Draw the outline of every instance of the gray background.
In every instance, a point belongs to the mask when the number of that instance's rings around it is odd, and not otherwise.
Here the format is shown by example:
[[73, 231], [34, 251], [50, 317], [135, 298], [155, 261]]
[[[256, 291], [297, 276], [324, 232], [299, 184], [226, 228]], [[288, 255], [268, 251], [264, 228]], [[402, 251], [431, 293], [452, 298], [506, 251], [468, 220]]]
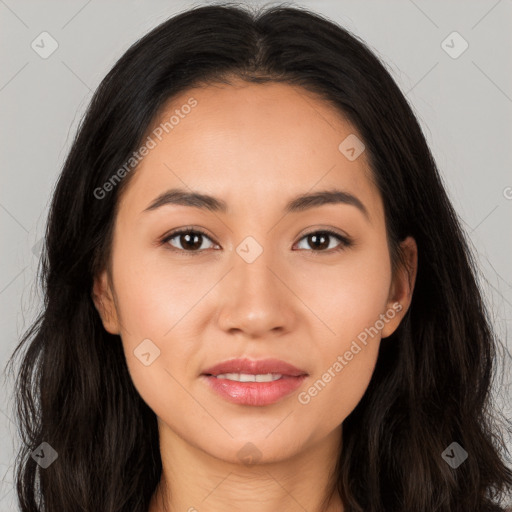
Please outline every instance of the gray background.
[[[383, 60], [414, 107], [436, 159], [449, 194], [471, 240], [481, 271], [481, 282], [497, 333], [512, 348], [509, 332], [512, 318], [512, 240], [510, 227], [512, 218], [512, 69], [510, 57], [512, 53], [512, 0], [431, 2], [423, 0], [379, 1], [317, 1], [287, 2], [302, 5], [331, 18], [363, 38]], [[113, 64], [134, 41], [158, 24], [182, 9], [209, 2], [165, 1], [108, 1], [92, 0], [52, 2], [0, 0], [0, 53], [1, 65], [0, 90], [1, 128], [0, 219], [1, 249], [0, 284], [1, 322], [0, 363], [4, 366], [21, 334], [35, 317], [42, 297], [35, 279], [39, 242], [43, 234], [51, 192], [80, 120], [93, 91]], [[0, 401], [0, 512], [15, 510], [11, 468], [18, 439], [12, 417], [11, 381], [2, 374]], [[48, 31], [60, 46], [52, 55], [43, 60], [30, 45], [44, 31]], [[455, 30], [470, 44], [465, 52], [455, 59], [443, 49], [442, 42]], [[496, 383], [503, 392], [498, 406], [511, 418], [510, 373], [505, 373], [504, 380]], [[462, 48], [461, 41], [450, 37], [443, 46], [453, 54]]]

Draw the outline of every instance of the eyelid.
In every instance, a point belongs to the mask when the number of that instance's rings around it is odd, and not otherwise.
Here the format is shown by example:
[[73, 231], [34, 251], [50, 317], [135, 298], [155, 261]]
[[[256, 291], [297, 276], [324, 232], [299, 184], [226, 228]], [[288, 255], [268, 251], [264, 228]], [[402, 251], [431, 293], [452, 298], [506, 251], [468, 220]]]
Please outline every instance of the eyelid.
[[337, 237], [339, 237], [348, 241], [353, 241], [351, 237], [347, 234], [335, 228], [330, 227], [316, 226], [312, 227], [314, 228], [308, 228], [308, 230], [298, 235], [299, 236], [298, 240], [300, 240], [306, 236], [317, 233], [327, 233]]
[[[317, 251], [311, 250], [305, 250], [306, 252], [310, 252], [316, 255], [323, 254], [332, 254], [354, 245], [354, 240], [348, 235], [340, 233], [332, 228], [325, 228], [317, 226], [304, 233], [300, 234], [298, 240], [294, 244], [294, 246], [308, 236], [312, 234], [323, 233], [333, 237], [339, 241], [339, 245], [337, 247], [327, 250], [321, 250]], [[185, 226], [183, 227], [172, 230], [161, 237], [159, 241], [159, 245], [165, 245], [172, 239], [184, 233], [198, 233], [209, 239], [214, 245], [220, 246], [220, 244], [202, 228], [191, 226]], [[183, 254], [202, 254], [207, 250], [188, 251], [174, 247], [169, 244], [170, 248], [169, 250]], [[304, 251], [304, 249], [300, 249], [300, 251]]]
[[349, 236], [345, 234], [340, 233], [336, 230], [331, 228], [316, 227], [300, 235], [297, 244], [306, 237], [312, 234], [322, 233], [337, 239], [339, 241], [339, 245], [337, 247], [327, 250], [313, 251], [315, 250], [307, 250], [305, 251], [316, 255], [326, 254], [325, 255], [336, 253], [343, 250], [353, 246], [355, 243], [353, 239]]
[[[158, 241], [159, 245], [164, 245], [168, 243], [172, 239], [182, 234], [191, 232], [198, 233], [209, 239], [215, 245], [220, 246], [211, 235], [207, 233], [204, 229], [193, 226], [186, 226], [172, 230], [161, 237]], [[197, 254], [205, 252], [205, 250], [197, 251], [186, 251], [170, 246], [171, 250], [178, 252], [184, 253]]]

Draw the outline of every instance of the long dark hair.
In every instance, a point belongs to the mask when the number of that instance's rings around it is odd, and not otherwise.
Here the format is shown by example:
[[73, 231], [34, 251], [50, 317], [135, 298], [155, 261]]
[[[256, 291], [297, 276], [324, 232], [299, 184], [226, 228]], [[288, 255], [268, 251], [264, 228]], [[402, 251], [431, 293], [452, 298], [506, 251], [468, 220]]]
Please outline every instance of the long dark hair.
[[[248, 82], [283, 82], [318, 94], [348, 119], [363, 137], [375, 182], [383, 198], [389, 247], [394, 270], [401, 263], [399, 242], [410, 234], [416, 240], [419, 252], [418, 271], [411, 306], [398, 329], [382, 343], [375, 371], [365, 395], [343, 424], [343, 449], [339, 456], [333, 491], [339, 491], [348, 512], [482, 512], [503, 510], [502, 498], [512, 488], [512, 472], [505, 462], [509, 456], [503, 434], [512, 432], [510, 421], [495, 412], [491, 402], [497, 343], [476, 279], [477, 269], [457, 216], [450, 203], [423, 134], [410, 106], [382, 63], [357, 37], [323, 17], [302, 8], [280, 5], [253, 10], [232, 3], [192, 8], [164, 22], [128, 49], [100, 84], [81, 124], [54, 191], [39, 271], [44, 294], [44, 310], [23, 336], [8, 364], [25, 348], [16, 381], [16, 413], [23, 441], [16, 463], [17, 494], [22, 511], [146, 512], [162, 472], [156, 417], [136, 391], [126, 366], [120, 337], [106, 332], [91, 298], [93, 276], [108, 265], [115, 215], [120, 195], [136, 170], [126, 173], [122, 180], [99, 200], [96, 191], [112, 178], [140, 145], [155, 117], [171, 97], [192, 87], [241, 78]], [[45, 441], [60, 455], [48, 469], [41, 469], [30, 453]], [[468, 453], [468, 458], [455, 470], [441, 455], [455, 441]]]

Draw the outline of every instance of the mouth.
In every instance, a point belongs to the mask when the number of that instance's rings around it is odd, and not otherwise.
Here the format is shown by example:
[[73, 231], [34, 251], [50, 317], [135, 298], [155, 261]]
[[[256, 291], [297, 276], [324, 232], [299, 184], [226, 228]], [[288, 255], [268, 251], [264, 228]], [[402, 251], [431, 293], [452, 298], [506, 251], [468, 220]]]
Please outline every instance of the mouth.
[[232, 373], [223, 373], [225, 374], [212, 375], [208, 375], [219, 379], [225, 379], [238, 382], [270, 382], [281, 379], [283, 375], [278, 373], [274, 374], [273, 373], [261, 374]]
[[216, 365], [204, 371], [201, 375], [211, 390], [229, 402], [241, 405], [260, 406], [269, 405], [277, 402], [289, 395], [299, 387], [308, 375], [306, 371], [300, 369], [286, 362], [275, 359], [256, 360], [242, 359], [234, 359]]
[[225, 361], [218, 364], [203, 371], [202, 374], [211, 376], [230, 375], [263, 376], [261, 375], [275, 375], [295, 377], [303, 375], [308, 375], [306, 371], [298, 368], [291, 364], [281, 360], [275, 359], [252, 360], [245, 358], [238, 358]]

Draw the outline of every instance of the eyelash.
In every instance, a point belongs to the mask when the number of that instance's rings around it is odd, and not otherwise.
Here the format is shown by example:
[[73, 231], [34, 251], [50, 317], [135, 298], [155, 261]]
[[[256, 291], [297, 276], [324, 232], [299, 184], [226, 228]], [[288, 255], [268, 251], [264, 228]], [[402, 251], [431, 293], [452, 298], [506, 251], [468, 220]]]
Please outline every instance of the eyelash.
[[[310, 232], [303, 235], [299, 240], [299, 242], [310, 235], [317, 234], [323, 234], [336, 238], [340, 243], [336, 248], [328, 250], [308, 250], [316, 256], [320, 253], [333, 254], [341, 251], [354, 245], [353, 239], [343, 236], [336, 232], [328, 229], [318, 229], [320, 230]], [[168, 242], [172, 239], [182, 234], [200, 234], [215, 243], [208, 234], [201, 230], [202, 229], [181, 228], [170, 233], [160, 240], [160, 244], [163, 245], [167, 244], [171, 251], [183, 254], [186, 253], [196, 255], [203, 253], [205, 249], [201, 250], [189, 251], [171, 246]]]

